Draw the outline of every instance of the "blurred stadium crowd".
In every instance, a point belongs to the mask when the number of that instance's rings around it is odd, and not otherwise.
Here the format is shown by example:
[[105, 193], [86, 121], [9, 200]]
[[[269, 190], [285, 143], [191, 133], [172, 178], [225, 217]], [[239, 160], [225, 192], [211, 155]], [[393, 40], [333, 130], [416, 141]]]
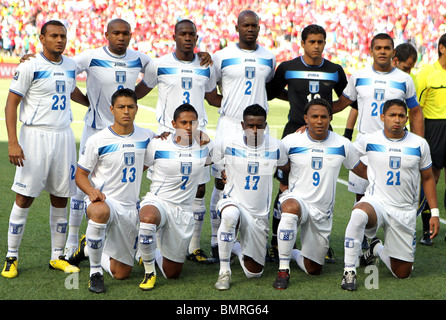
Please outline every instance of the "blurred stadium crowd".
[[236, 41], [238, 36], [235, 30], [236, 19], [240, 11], [250, 9], [258, 13], [261, 20], [261, 30], [258, 42], [272, 50], [276, 55], [278, 62], [291, 59], [300, 54], [300, 32], [307, 24], [316, 23], [324, 27], [327, 32], [327, 41], [325, 57], [342, 65], [348, 75], [369, 63], [369, 44], [373, 35], [379, 32], [389, 33], [395, 40], [395, 45], [404, 42], [410, 42], [415, 45], [420, 55], [418, 65], [431, 61], [436, 58], [438, 38], [446, 31], [446, 2], [441, 0], [272, 0], [267, 2], [255, 0], [198, 0], [192, 1], [170, 0], [1, 0], [0, 32], [1, 56], [18, 56], [39, 50], [38, 34], [43, 23], [50, 19], [59, 19], [66, 24], [68, 31], [67, 55], [72, 56], [86, 49], [105, 45], [104, 28], [109, 20], [119, 17], [125, 19], [132, 25], [133, 31], [132, 48], [146, 53], [152, 56], [161, 56], [173, 50], [173, 25], [180, 19], [190, 19], [196, 23], [200, 37], [197, 50], [213, 53], [230, 42]]

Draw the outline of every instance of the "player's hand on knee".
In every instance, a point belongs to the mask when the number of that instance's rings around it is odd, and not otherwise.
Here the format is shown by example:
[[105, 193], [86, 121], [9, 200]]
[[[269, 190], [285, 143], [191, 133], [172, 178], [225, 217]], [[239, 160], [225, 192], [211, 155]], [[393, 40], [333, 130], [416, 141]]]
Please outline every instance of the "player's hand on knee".
[[88, 195], [91, 202], [105, 201], [106, 197], [100, 190], [96, 189], [95, 189], [88, 194]]

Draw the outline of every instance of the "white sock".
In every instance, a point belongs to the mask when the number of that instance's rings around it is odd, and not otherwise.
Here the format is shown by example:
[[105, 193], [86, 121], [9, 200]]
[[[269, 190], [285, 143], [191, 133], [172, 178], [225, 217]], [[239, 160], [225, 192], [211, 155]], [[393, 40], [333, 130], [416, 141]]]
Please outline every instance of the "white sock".
[[166, 278], [167, 278], [163, 269], [163, 259], [164, 259], [159, 249], [157, 248], [156, 247], [155, 253], [155, 257], [156, 263], [161, 271], [165, 279]]
[[301, 251], [297, 249], [293, 249], [292, 252], [292, 257], [297, 263], [301, 270], [308, 274], [307, 270], [306, 269], [304, 261], [304, 257], [301, 253]]
[[67, 238], [66, 247], [77, 247], [79, 239], [79, 229], [83, 219], [85, 212], [85, 208], [84, 195], [83, 193], [79, 194], [79, 190], [75, 196], [71, 198], [70, 203], [70, 210], [68, 227], [68, 234]]
[[379, 257], [384, 263], [391, 272], [394, 277], [398, 278], [394, 273], [392, 270], [391, 264], [391, 260], [389, 256], [385, 254], [384, 255], [383, 249], [384, 251], [384, 245], [380, 243], [379, 243], [375, 245], [374, 250], [374, 254], [379, 256]]
[[277, 229], [278, 237], [279, 266], [279, 269], [290, 269], [290, 263], [291, 255], [295, 242], [296, 242], [297, 228], [299, 221], [299, 217], [294, 214], [282, 212], [280, 222]]
[[344, 269], [356, 271], [356, 262], [359, 256], [361, 250], [364, 233], [365, 228], [368, 221], [368, 216], [363, 210], [359, 209], [353, 209], [350, 219], [345, 232], [344, 249]]
[[88, 248], [88, 252], [90, 264], [90, 276], [97, 272], [103, 274], [103, 270], [101, 266], [102, 253], [105, 240], [105, 236], [107, 224], [97, 223], [89, 219], [86, 234], [86, 240]]
[[205, 212], [206, 214], [205, 198], [195, 198], [192, 207], [195, 221], [193, 234], [189, 245], [189, 253], [191, 253], [200, 248], [200, 243], [202, 228], [203, 227]]
[[213, 247], [217, 245], [218, 243], [217, 233], [221, 222], [221, 218], [218, 212], [217, 211], [216, 206], [218, 202], [221, 198], [223, 191], [218, 189], [214, 186], [214, 188], [211, 196], [210, 205], [210, 211], [211, 233], [211, 246]]
[[18, 260], [18, 253], [25, 227], [29, 210], [29, 208], [21, 208], [14, 202], [13, 206], [11, 210], [9, 221], [8, 238], [8, 248], [7, 257], [16, 257]]
[[49, 221], [51, 233], [51, 260], [55, 260], [59, 258], [59, 257], [63, 255], [63, 251], [66, 239], [67, 227], [68, 224], [67, 219], [67, 208], [57, 208], [50, 205], [50, 216]]
[[110, 257], [104, 253], [102, 253], [101, 260], [101, 267], [113, 278], [114, 278], [113, 273], [111, 271], [111, 264]]
[[152, 273], [152, 272], [156, 274], [155, 263], [155, 258], [156, 242], [157, 244], [156, 237], [156, 225], [154, 224], [145, 223], [141, 222], [139, 230], [139, 248], [144, 267], [146, 273]]
[[238, 208], [234, 206], [228, 206], [223, 209], [221, 216], [221, 222], [220, 226], [218, 230], [218, 245], [220, 265], [220, 275], [225, 271], [231, 271], [230, 267], [230, 263], [231, 253], [233, 249], [236, 238], [236, 226], [238, 222], [240, 216], [240, 212]]

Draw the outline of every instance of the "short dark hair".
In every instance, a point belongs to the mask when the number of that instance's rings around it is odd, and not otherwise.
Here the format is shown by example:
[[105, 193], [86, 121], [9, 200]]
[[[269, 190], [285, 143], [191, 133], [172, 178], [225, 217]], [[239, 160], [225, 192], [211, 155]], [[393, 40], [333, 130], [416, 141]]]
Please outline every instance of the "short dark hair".
[[444, 46], [446, 49], [446, 33], [442, 35], [439, 40], [438, 45], [438, 57], [441, 57], [442, 53], [441, 55], [440, 49], [440, 45]]
[[47, 27], [50, 25], [57, 26], [61, 26], [65, 28], [66, 29], [65, 25], [61, 22], [57, 20], [49, 20], [42, 26], [41, 31], [41, 35], [45, 35], [47, 30]]
[[327, 110], [329, 114], [329, 116], [332, 116], [332, 107], [330, 103], [325, 99], [321, 98], [315, 98], [307, 103], [304, 109], [305, 116], [310, 108], [311, 107], [315, 105], [319, 105], [324, 106]]
[[195, 30], [197, 30], [196, 26], [194, 22], [188, 19], [184, 19], [179, 21], [175, 24], [174, 30], [176, 34], [177, 32], [178, 26], [184, 23], [189, 23], [193, 25]]
[[398, 45], [395, 49], [395, 57], [399, 59], [397, 60], [400, 62], [404, 62], [408, 60], [411, 56], [415, 61], [417, 61], [418, 55], [417, 51], [413, 45], [409, 43], [403, 43]]
[[392, 44], [392, 48], [394, 48], [394, 42], [391, 36], [386, 33], [380, 33], [376, 35], [372, 38], [371, 44], [371, 48], [373, 48], [374, 45], [376, 40], [390, 40], [391, 44]]
[[127, 88], [121, 88], [123, 89], [119, 89], [112, 95], [111, 102], [113, 107], [116, 102], [116, 100], [120, 97], [129, 97], [133, 99], [136, 105], [137, 101], [137, 97], [135, 91], [131, 89]]
[[406, 102], [400, 99], [391, 99], [389, 100], [388, 100], [384, 103], [382, 111], [382, 114], [385, 114], [390, 107], [394, 105], [399, 106], [404, 108], [407, 114], [407, 107]]
[[258, 104], [254, 104], [245, 108], [245, 109], [243, 113], [243, 119], [244, 119], [248, 116], [263, 116], [265, 119], [266, 120], [267, 115], [266, 111], [263, 107]]
[[312, 24], [307, 26], [302, 30], [301, 37], [301, 39], [304, 43], [308, 37], [309, 34], [322, 34], [324, 38], [325, 41], [326, 37], [326, 32], [324, 28], [320, 26], [315, 24]]
[[198, 114], [196, 110], [191, 104], [185, 103], [181, 105], [174, 111], [173, 120], [176, 121], [179, 117], [182, 112], [190, 112], [188, 111], [195, 113], [195, 114], [198, 120]]

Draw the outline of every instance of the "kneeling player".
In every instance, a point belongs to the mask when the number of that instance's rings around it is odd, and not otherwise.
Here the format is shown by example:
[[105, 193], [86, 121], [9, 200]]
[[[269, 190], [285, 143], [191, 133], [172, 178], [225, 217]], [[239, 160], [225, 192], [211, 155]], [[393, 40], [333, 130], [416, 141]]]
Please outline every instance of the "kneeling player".
[[194, 219], [192, 206], [201, 176], [204, 172], [203, 168], [208, 160], [210, 145], [200, 146], [200, 142], [194, 138], [198, 123], [198, 115], [194, 107], [188, 104], [183, 104], [176, 109], [172, 122], [175, 132], [165, 140], [155, 140], [148, 146], [146, 167], [153, 166], [150, 190], [146, 195], [141, 203], [140, 216], [139, 247], [145, 270], [145, 277], [139, 287], [143, 290], [150, 290], [155, 286], [156, 277], [155, 260], [163, 274], [167, 278], [178, 278], [183, 266], [194, 229]]
[[396, 99], [387, 101], [384, 105], [381, 119], [384, 124], [384, 130], [363, 136], [354, 144], [359, 152], [368, 157], [368, 166], [367, 173], [370, 183], [366, 190], [365, 196], [355, 205], [345, 232], [345, 244], [344, 273], [341, 287], [346, 290], [356, 290], [356, 261], [360, 253], [362, 241], [364, 234], [370, 238], [375, 237], [378, 228], [382, 227], [385, 232], [385, 246], [378, 238], [374, 238], [368, 250], [361, 259], [362, 264], [368, 265], [372, 264], [375, 256], [379, 256], [396, 278], [406, 278], [410, 276], [414, 260], [415, 248], [415, 235], [420, 176], [426, 198], [430, 206], [432, 215], [430, 222], [431, 238], [435, 237], [439, 230], [439, 213], [437, 202], [435, 181], [432, 170], [432, 163], [428, 144], [423, 138], [404, 130], [407, 119], [407, 107], [404, 101]]

